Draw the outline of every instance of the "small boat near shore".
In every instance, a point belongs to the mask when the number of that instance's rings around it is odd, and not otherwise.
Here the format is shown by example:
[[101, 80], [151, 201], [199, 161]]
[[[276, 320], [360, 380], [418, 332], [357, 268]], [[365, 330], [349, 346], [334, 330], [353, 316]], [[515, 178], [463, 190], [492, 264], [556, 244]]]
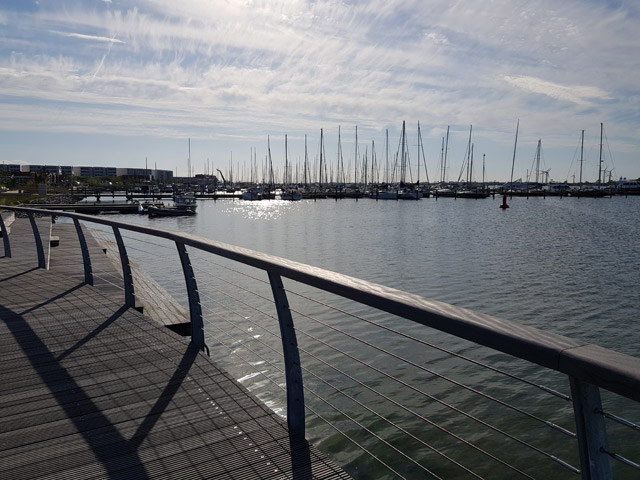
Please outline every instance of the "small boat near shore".
[[263, 199], [264, 198], [263, 193], [263, 191], [255, 187], [254, 188], [250, 188], [242, 192], [241, 197], [242, 200], [251, 201], [258, 201]]
[[157, 216], [184, 216], [195, 215], [197, 206], [195, 197], [190, 195], [174, 195], [174, 204], [167, 206], [161, 205], [149, 206], [147, 210], [150, 217]]

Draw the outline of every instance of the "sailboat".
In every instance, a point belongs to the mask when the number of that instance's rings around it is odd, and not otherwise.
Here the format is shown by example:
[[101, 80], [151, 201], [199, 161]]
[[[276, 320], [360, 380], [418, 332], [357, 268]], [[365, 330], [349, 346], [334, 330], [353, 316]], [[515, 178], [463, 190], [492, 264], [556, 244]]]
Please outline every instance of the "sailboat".
[[283, 185], [280, 197], [283, 200], [297, 201], [302, 200], [303, 197], [301, 192], [292, 186], [291, 179], [291, 173], [290, 171], [291, 167], [288, 161], [288, 149], [287, 136], [285, 133], [285, 169], [283, 181]]
[[397, 190], [392, 190], [389, 188], [390, 184], [389, 175], [389, 150], [388, 129], [386, 135], [385, 151], [386, 165], [386, 169], [385, 188], [381, 189], [379, 185], [372, 189], [369, 196], [374, 199], [379, 200], [398, 200], [398, 194]]
[[257, 163], [255, 158], [256, 154], [255, 150], [252, 148], [250, 176], [250, 184], [248, 188], [241, 193], [241, 199], [248, 201], [255, 201], [262, 200], [263, 196], [263, 191], [257, 186], [257, 182], [254, 178], [254, 173], [257, 178]]
[[407, 169], [409, 169], [409, 175], [410, 173], [409, 152], [407, 143], [405, 121], [403, 121], [401, 138], [400, 175], [400, 188], [398, 192], [398, 199], [409, 200], [420, 200], [423, 196], [422, 192], [417, 191], [414, 189], [409, 187], [407, 183]]
[[[377, 189], [370, 194], [370, 197], [379, 200], [391, 199], [396, 200], [400, 199], [417, 200], [422, 198], [423, 196], [422, 192], [417, 191], [408, 187], [406, 183], [406, 173], [408, 166], [408, 154], [406, 134], [406, 124], [403, 120], [401, 135], [399, 150], [400, 170], [400, 179], [399, 183], [395, 188], [388, 184], [386, 189]], [[387, 141], [387, 156], [388, 154], [388, 139]]]
[[[584, 187], [582, 182], [583, 164], [584, 160], [583, 156], [584, 146], [584, 130], [582, 130], [581, 135], [580, 169], [579, 174], [579, 188], [574, 190], [569, 191], [568, 195], [574, 197], [578, 197], [601, 198], [607, 196], [611, 196], [611, 193], [601, 189], [601, 188]], [[601, 125], [600, 148], [600, 154], [599, 169], [601, 168], [602, 158], [602, 122]]]
[[454, 189], [447, 183], [446, 176], [447, 163], [448, 149], [450, 126], [447, 126], [446, 141], [444, 136], [442, 140], [441, 157], [441, 177], [440, 182], [433, 191], [433, 195], [437, 198], [438, 197], [455, 197], [456, 193]]
[[473, 172], [473, 156], [474, 146], [471, 141], [472, 137], [472, 126], [471, 124], [470, 129], [468, 144], [458, 181], [459, 184], [462, 176], [462, 174], [466, 168], [465, 188], [462, 189], [456, 192], [456, 197], [463, 198], [469, 198], [473, 199], [488, 198], [489, 194], [484, 189], [480, 189], [472, 184]]

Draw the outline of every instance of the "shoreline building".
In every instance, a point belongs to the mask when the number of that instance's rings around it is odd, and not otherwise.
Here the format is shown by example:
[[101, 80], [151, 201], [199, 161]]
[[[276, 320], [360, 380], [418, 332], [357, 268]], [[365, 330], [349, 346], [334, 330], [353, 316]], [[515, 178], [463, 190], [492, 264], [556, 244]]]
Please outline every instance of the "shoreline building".
[[29, 176], [31, 174], [47, 174], [60, 175], [64, 177], [96, 178], [109, 177], [121, 177], [127, 179], [133, 179], [153, 181], [168, 183], [173, 181], [173, 170], [168, 170], [141, 168], [128, 168], [97, 166], [42, 165], [0, 164], [0, 174], [11, 175]]

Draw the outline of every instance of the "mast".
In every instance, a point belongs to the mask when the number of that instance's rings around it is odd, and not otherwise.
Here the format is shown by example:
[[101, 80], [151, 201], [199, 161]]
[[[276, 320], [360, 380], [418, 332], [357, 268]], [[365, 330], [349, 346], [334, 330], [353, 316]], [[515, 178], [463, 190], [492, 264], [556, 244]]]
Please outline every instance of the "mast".
[[[422, 156], [427, 184], [428, 186], [429, 184], [429, 179], [427, 167], [426, 162], [426, 157], [424, 151], [424, 146], [423, 141], [421, 135], [421, 131], [419, 125], [419, 121], [418, 124], [418, 135], [419, 153], [422, 152]], [[419, 166], [420, 155], [418, 155], [418, 164]], [[419, 180], [418, 178], [418, 182], [419, 184]]]
[[308, 180], [307, 176], [308, 166], [308, 161], [307, 140], [307, 136], [305, 133], [305, 149], [304, 170], [304, 181], [305, 187], [308, 186]]
[[469, 166], [468, 185], [470, 185], [472, 180], [473, 174], [473, 156], [474, 144], [471, 144], [470, 158], [469, 163], [470, 164]]
[[418, 132], [417, 153], [417, 180], [416, 184], [419, 184], [420, 176], [420, 139], [421, 141], [420, 127], [419, 120], [418, 123]]
[[288, 151], [287, 134], [285, 134], [285, 166], [283, 182], [285, 186], [289, 184], [288, 178], [289, 180], [288, 168], [289, 170], [288, 159]]
[[541, 148], [541, 139], [539, 139], [536, 154], [536, 175], [535, 180], [536, 178], [536, 184], [540, 183], [539, 182], [539, 172], [540, 172], [539, 168], [540, 164]]
[[386, 141], [385, 148], [386, 152], [385, 156], [386, 160], [386, 166], [385, 164], [386, 170], [386, 179], [387, 186], [389, 183], [389, 144], [388, 133], [388, 129], [386, 129]]
[[320, 153], [319, 174], [319, 187], [322, 188], [322, 179], [323, 159], [323, 130], [321, 127], [320, 148]]
[[470, 130], [467, 148], [466, 147], [465, 155], [457, 181], [460, 182], [466, 166], [466, 183], [470, 183], [470, 174], [469, 169], [470, 165], [471, 147], [472, 129], [472, 125], [470, 125]]
[[366, 146], [365, 149], [365, 153], [363, 159], [362, 172], [364, 187], [366, 188], [367, 183], [368, 163], [368, 146]]
[[469, 185], [471, 182], [472, 171], [473, 151], [473, 144], [471, 143], [472, 135], [472, 125], [470, 125], [470, 130], [468, 144], [468, 154], [469, 156], [467, 160], [467, 184]]
[[345, 181], [344, 180], [344, 168], [342, 151], [341, 142], [341, 128], [339, 125], [338, 144], [338, 155], [337, 178], [337, 183], [344, 185]]
[[271, 155], [270, 146], [270, 138], [268, 135], [268, 165], [269, 185], [269, 189], [268, 193], [270, 194], [273, 188], [273, 168]]
[[372, 138], [371, 164], [371, 175], [370, 182], [371, 184], [378, 183], [376, 177], [374, 173], [377, 169], [377, 160], [375, 154], [375, 142]]
[[401, 138], [401, 147], [400, 170], [400, 185], [403, 186], [405, 182], [406, 178], [406, 167], [405, 146], [406, 140], [405, 133], [406, 135], [405, 126], [405, 122], [403, 119]]
[[517, 142], [519, 127], [519, 120], [518, 118], [515, 138], [513, 155], [512, 164], [511, 175], [510, 184], [510, 188], [513, 192], [513, 178], [515, 161], [516, 153]]
[[603, 154], [603, 124], [601, 121], [600, 137], [599, 164], [598, 181], [598, 185], [602, 184], [601, 183], [601, 173], [602, 169], [603, 157], [602, 152]]
[[444, 165], [442, 175], [443, 173], [443, 182], [446, 182], [446, 177], [447, 159], [448, 147], [449, 135], [449, 131], [450, 127], [448, 126], [447, 125], [447, 130], [445, 147], [444, 156]]
[[356, 124], [355, 131], [355, 146], [354, 173], [354, 183], [357, 184], [357, 180], [358, 162], [358, 139], [357, 130], [357, 126]]
[[579, 182], [581, 188], [582, 186], [582, 179], [583, 159], [583, 154], [584, 134], [584, 130], [582, 130], [581, 135], [581, 148], [580, 161], [580, 165]]

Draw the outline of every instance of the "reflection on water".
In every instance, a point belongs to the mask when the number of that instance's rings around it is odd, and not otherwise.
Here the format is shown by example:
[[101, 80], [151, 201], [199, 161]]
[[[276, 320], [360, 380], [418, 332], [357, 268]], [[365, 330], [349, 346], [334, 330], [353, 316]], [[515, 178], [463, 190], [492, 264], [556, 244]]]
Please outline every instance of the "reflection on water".
[[283, 216], [288, 214], [292, 209], [301, 208], [299, 202], [295, 202], [283, 200], [275, 199], [267, 201], [235, 201], [220, 205], [220, 212], [222, 215], [235, 216], [249, 220], [277, 220]]

